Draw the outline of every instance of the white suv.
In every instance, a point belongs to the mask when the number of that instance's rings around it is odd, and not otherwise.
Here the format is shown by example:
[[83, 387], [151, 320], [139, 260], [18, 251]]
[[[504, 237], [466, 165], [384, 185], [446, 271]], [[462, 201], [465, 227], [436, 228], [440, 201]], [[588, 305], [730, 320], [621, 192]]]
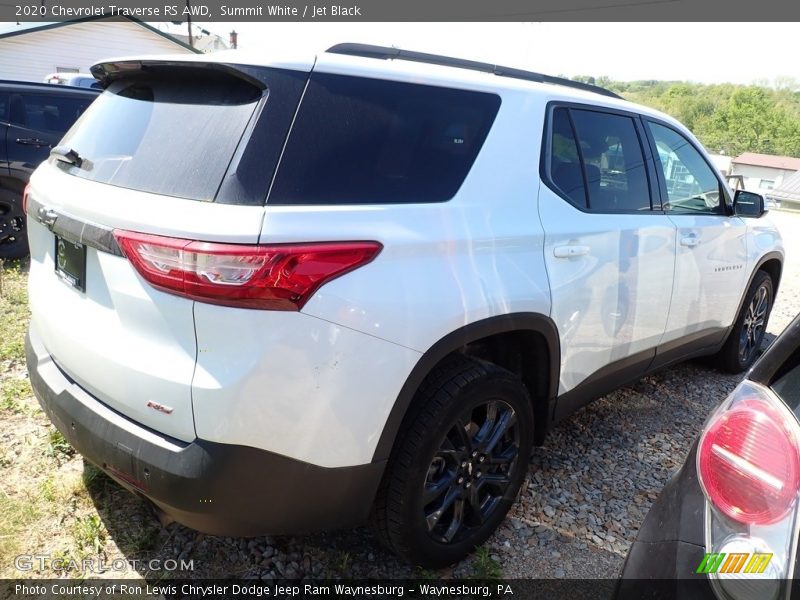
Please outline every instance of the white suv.
[[735, 200], [694, 137], [675, 120], [598, 88], [528, 72], [394, 49], [345, 44], [314, 57], [276, 62], [239, 53], [116, 60], [92, 68], [106, 89], [33, 176], [27, 197], [31, 256], [28, 364], [36, 395], [54, 423], [79, 452], [173, 519], [206, 533], [232, 535], [297, 533], [373, 522], [386, 544], [406, 560], [431, 567], [456, 561], [487, 539], [510, 507], [526, 474], [529, 453], [556, 421], [616, 386], [689, 357], [716, 353], [727, 370], [742, 370], [753, 362], [778, 285], [784, 256], [778, 231], [763, 216], [763, 199], [743, 192]]

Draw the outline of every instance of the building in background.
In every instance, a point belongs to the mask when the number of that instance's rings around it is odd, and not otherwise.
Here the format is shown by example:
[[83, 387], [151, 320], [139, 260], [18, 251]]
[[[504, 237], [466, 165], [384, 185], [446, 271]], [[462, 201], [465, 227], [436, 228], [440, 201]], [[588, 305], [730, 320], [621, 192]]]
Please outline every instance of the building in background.
[[[229, 40], [227, 41], [221, 36], [209, 31], [203, 27], [193, 24], [188, 27], [186, 23], [161, 22], [155, 22], [151, 25], [163, 33], [167, 34], [179, 40], [185, 44], [191, 46], [196, 50], [203, 53], [208, 53], [233, 49], [237, 48], [237, 33], [233, 30], [229, 35]], [[188, 32], [189, 27], [192, 33], [190, 38]]]
[[800, 158], [762, 154], [746, 152], [732, 160], [729, 175], [741, 175], [746, 190], [768, 195], [769, 190], [781, 187], [788, 178], [800, 171]]
[[200, 52], [183, 41], [144, 22], [134, 19], [87, 18], [82, 20], [53, 23], [0, 23], [0, 79], [40, 82], [50, 73], [89, 73], [90, 66], [104, 59], [119, 56], [173, 53], [195, 53]]
[[800, 210], [800, 170], [794, 174], [786, 178], [781, 185], [767, 192], [766, 195], [768, 202], [773, 206], [779, 206], [784, 209], [796, 210]]
[[732, 157], [722, 154], [709, 153], [709, 157], [711, 160], [714, 167], [724, 176], [729, 175], [731, 168]]

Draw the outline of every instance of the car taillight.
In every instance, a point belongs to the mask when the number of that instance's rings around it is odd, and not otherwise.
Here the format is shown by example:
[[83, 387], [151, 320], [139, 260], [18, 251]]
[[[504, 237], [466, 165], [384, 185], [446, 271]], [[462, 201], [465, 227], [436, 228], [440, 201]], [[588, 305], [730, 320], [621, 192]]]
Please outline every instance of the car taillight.
[[114, 234], [123, 252], [143, 278], [156, 287], [165, 291], [204, 302], [239, 307], [278, 310], [299, 310], [320, 286], [335, 278], [372, 261], [382, 249], [381, 243], [370, 241], [356, 241], [263, 245], [244, 245], [196, 241], [120, 230], [115, 230]]
[[706, 499], [705, 530], [706, 553], [728, 561], [706, 571], [718, 596], [725, 599], [777, 598], [793, 575], [797, 543], [797, 527], [800, 502], [800, 424], [790, 409], [771, 389], [753, 381], [744, 380], [710, 417], [705, 425], [697, 446], [697, 466], [698, 478]]
[[24, 214], [27, 214], [28, 203], [30, 188], [30, 183], [28, 183], [24, 189], [22, 200], [22, 210]]
[[770, 524], [782, 519], [793, 506], [800, 488], [800, 460], [797, 440], [792, 425], [779, 410], [758, 396], [741, 399], [734, 408], [719, 415], [715, 421], [709, 424], [700, 441], [698, 462], [700, 477], [710, 501], [724, 514], [737, 521], [747, 524]]

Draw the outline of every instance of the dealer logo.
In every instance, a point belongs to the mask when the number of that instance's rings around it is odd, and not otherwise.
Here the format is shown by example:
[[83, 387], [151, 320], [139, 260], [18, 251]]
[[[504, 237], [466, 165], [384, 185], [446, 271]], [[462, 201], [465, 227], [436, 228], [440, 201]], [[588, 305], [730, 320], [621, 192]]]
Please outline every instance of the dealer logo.
[[722, 573], [727, 574], [739, 573], [752, 574], [759, 574], [764, 573], [773, 556], [773, 553], [706, 553], [695, 573], [702, 574]]

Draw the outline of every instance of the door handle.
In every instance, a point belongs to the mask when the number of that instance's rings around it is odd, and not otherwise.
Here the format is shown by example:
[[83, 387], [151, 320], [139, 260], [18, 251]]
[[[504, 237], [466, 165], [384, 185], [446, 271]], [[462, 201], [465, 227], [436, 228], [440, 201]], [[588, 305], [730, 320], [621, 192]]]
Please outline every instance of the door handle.
[[692, 233], [682, 237], [679, 243], [683, 246], [691, 248], [698, 246], [700, 244], [700, 240], [696, 234]]
[[590, 250], [590, 246], [580, 245], [563, 245], [554, 247], [553, 253], [556, 258], [570, 258], [587, 255]]
[[21, 145], [26, 145], [39, 147], [50, 146], [50, 145], [47, 141], [36, 138], [17, 138], [15, 142]]

